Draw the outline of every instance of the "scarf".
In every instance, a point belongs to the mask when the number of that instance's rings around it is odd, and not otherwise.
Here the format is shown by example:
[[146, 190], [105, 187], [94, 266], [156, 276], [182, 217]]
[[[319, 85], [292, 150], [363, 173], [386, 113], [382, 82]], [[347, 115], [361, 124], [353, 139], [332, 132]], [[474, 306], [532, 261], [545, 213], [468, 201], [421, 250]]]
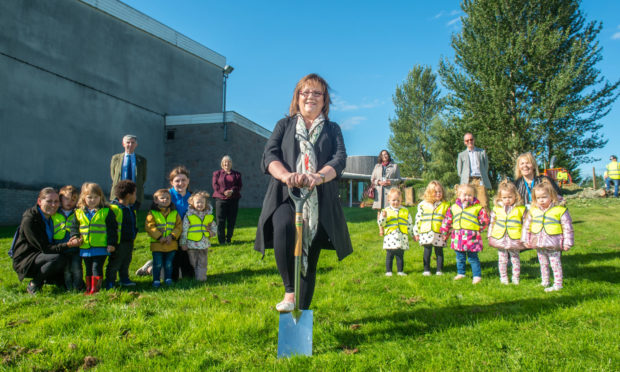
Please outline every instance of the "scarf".
[[[297, 114], [296, 132], [295, 137], [299, 143], [300, 151], [296, 164], [296, 172], [302, 174], [317, 173], [317, 161], [314, 146], [323, 129], [325, 120], [322, 114], [313, 121], [309, 130], [307, 129], [302, 116]], [[301, 273], [305, 277], [307, 272], [309, 247], [316, 234], [318, 227], [319, 210], [318, 207], [318, 195], [315, 187], [311, 192], [310, 196], [305, 203], [303, 207], [303, 219], [304, 223], [302, 241], [302, 246]]]

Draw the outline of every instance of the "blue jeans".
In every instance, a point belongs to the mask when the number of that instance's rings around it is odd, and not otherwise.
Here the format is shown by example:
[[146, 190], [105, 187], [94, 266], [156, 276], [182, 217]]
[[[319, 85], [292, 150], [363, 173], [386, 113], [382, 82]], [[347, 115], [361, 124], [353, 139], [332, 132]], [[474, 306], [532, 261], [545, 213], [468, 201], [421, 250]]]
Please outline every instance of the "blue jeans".
[[606, 178], [608, 179], [605, 179], [606, 189], [609, 190], [612, 182], [614, 183], [614, 196], [617, 197], [618, 197], [619, 188], [620, 180], [614, 180], [610, 178]]
[[466, 270], [466, 262], [468, 258], [472, 269], [472, 273], [474, 277], [481, 277], [481, 266], [480, 261], [478, 257], [478, 252], [464, 252], [456, 251], [456, 259], [457, 273], [465, 276]]
[[172, 279], [173, 261], [176, 251], [172, 251], [170, 252], [152, 252], [153, 262], [152, 273], [153, 277], [153, 281], [160, 281], [160, 276], [162, 265], [164, 268], [164, 273], [165, 279]]

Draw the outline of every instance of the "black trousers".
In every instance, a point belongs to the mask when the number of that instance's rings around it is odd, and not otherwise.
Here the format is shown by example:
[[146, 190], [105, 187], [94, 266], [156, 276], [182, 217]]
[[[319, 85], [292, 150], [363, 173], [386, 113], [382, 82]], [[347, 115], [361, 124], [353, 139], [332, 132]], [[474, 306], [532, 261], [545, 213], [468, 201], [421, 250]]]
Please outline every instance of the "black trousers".
[[113, 283], [116, 281], [117, 273], [121, 281], [125, 281], [129, 280], [129, 268], [132, 258], [134, 241], [121, 241], [118, 247], [110, 256], [106, 270], [106, 281]]
[[220, 199], [216, 198], [216, 216], [218, 240], [220, 244], [230, 243], [233, 236], [238, 210], [239, 199]]
[[386, 249], [386, 272], [392, 272], [393, 262], [394, 258], [396, 258], [398, 272], [403, 272], [404, 264], [404, 259], [403, 261], [404, 253], [404, 249]]
[[91, 257], [83, 257], [85, 268], [86, 276], [97, 276], [101, 277], [104, 273], [104, 269], [103, 267], [107, 256], [95, 256]]
[[176, 252], [172, 264], [172, 280], [177, 281], [180, 276], [184, 278], [195, 278], [195, 273], [193, 267], [190, 262], [188, 252], [183, 250], [179, 248]]
[[[424, 271], [430, 271], [430, 260], [433, 248], [433, 245], [424, 245], [423, 262], [424, 267]], [[437, 261], [437, 271], [442, 273], [443, 269], [443, 263], [444, 259], [443, 252], [443, 247], [434, 247], [436, 257]]]
[[32, 278], [33, 283], [38, 287], [42, 286], [47, 279], [48, 283], [51, 279], [64, 278], [64, 268], [66, 264], [66, 256], [59, 254], [51, 254], [39, 253], [31, 265], [26, 276], [27, 277]]
[[[279, 206], [274, 213], [272, 217], [272, 223], [274, 230], [274, 252], [276, 263], [284, 285], [286, 292], [290, 293], [294, 292], [294, 256], [295, 234], [296, 234], [294, 220], [295, 213], [294, 208], [291, 203], [286, 203]], [[319, 257], [322, 246], [327, 243], [327, 234], [319, 222], [318, 231], [309, 249], [308, 264], [306, 276], [301, 275], [300, 286], [300, 309], [304, 310], [309, 308], [313, 297], [316, 281], [316, 271]]]

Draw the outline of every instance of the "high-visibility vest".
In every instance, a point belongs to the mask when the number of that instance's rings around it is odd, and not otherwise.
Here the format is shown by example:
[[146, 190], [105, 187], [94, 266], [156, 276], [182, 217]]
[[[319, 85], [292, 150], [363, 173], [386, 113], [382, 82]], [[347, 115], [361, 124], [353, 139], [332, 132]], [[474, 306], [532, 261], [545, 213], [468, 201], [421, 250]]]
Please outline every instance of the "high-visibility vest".
[[440, 233], [440, 228], [447, 211], [451, 205], [446, 202], [441, 202], [437, 207], [433, 209], [432, 205], [426, 204], [428, 203], [421, 204], [422, 210], [422, 216], [420, 225], [419, 230], [420, 233], [426, 233], [432, 231], [436, 233]]
[[389, 234], [398, 228], [403, 234], [408, 234], [408, 219], [409, 213], [406, 208], [400, 208], [397, 213], [391, 208], [387, 208], [383, 210], [387, 212], [386, 221], [385, 235]]
[[[172, 210], [165, 218], [160, 211], [155, 210], [151, 210], [151, 214], [152, 214], [155, 220], [157, 229], [163, 230], [163, 234], [162, 237], [166, 237], [169, 236], [176, 225], [176, 219], [178, 214], [176, 210]], [[151, 242], [157, 242], [158, 240], [151, 238]]]
[[110, 209], [106, 207], [98, 210], [93, 217], [89, 220], [84, 210], [82, 209], [76, 209], [75, 213], [77, 221], [79, 222], [79, 230], [83, 240], [83, 244], [79, 247], [82, 249], [87, 249], [93, 247], [107, 247], [106, 219]]
[[467, 230], [480, 231], [480, 223], [478, 220], [478, 215], [482, 207], [480, 204], [476, 204], [463, 209], [459, 206], [457, 204], [453, 204], [450, 209], [451, 209], [453, 220], [452, 228], [456, 230], [464, 229]]
[[535, 206], [530, 209], [530, 213], [532, 217], [532, 221], [530, 225], [530, 231], [533, 233], [539, 233], [543, 228], [548, 235], [558, 235], [562, 234], [561, 218], [568, 208], [561, 206], [555, 206], [544, 212]]
[[117, 224], [117, 234], [118, 238], [117, 239], [117, 244], [120, 243], [121, 237], [122, 222], [123, 218], [123, 213], [120, 207], [114, 204], [110, 204], [110, 209], [114, 212]]
[[616, 161], [613, 161], [606, 165], [608, 176], [611, 179], [616, 180], [620, 179], [620, 163]]
[[495, 214], [495, 222], [491, 232], [491, 236], [496, 239], [500, 239], [504, 237], [507, 231], [509, 237], [514, 240], [519, 240], [521, 237], [523, 216], [526, 209], [524, 206], [515, 206], [507, 215], [503, 207], [495, 206], [493, 210]]
[[210, 234], [208, 229], [208, 225], [212, 222], [214, 218], [212, 214], [208, 214], [201, 220], [197, 215], [188, 215], [188, 220], [190, 224], [188, 230], [187, 235], [187, 239], [191, 241], [198, 241], [202, 240], [203, 236], [209, 238]]
[[75, 213], [71, 213], [67, 218], [63, 213], [58, 212], [51, 216], [53, 224], [54, 233], [53, 234], [53, 239], [57, 241], [63, 240], [69, 232], [71, 225], [75, 223], [76, 218]]

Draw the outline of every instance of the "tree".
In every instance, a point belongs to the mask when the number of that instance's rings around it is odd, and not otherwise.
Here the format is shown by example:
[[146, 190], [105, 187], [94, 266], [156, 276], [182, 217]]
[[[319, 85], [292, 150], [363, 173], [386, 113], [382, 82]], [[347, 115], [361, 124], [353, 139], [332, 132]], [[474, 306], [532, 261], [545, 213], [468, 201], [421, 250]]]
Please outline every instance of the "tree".
[[436, 82], [436, 76], [429, 67], [424, 67], [416, 65], [409, 73], [402, 85], [397, 86], [393, 99], [395, 109], [396, 119], [390, 119], [390, 126], [392, 133], [390, 137], [388, 146], [391, 152], [401, 163], [401, 169], [404, 174], [421, 176], [426, 169], [431, 159], [430, 147], [431, 143], [430, 133], [433, 121], [442, 110], [443, 105]]
[[462, 19], [462, 31], [452, 37], [452, 45], [455, 51], [454, 65], [445, 59], [440, 62], [439, 73], [444, 84], [451, 92], [448, 98], [448, 107], [455, 120], [455, 128], [462, 133], [470, 131], [477, 136], [477, 144], [488, 150], [492, 177], [510, 175], [517, 156], [526, 150], [538, 155], [540, 163], [548, 162], [553, 154], [571, 164], [559, 164], [571, 170], [581, 162], [592, 161], [588, 154], [608, 142], [599, 133], [601, 126], [599, 120], [609, 112], [610, 106], [618, 97], [617, 89], [620, 81], [612, 84], [603, 80], [595, 66], [602, 58], [601, 49], [596, 38], [602, 27], [598, 22], [587, 22], [580, 10], [578, 0], [463, 0], [462, 8], [466, 15]]

